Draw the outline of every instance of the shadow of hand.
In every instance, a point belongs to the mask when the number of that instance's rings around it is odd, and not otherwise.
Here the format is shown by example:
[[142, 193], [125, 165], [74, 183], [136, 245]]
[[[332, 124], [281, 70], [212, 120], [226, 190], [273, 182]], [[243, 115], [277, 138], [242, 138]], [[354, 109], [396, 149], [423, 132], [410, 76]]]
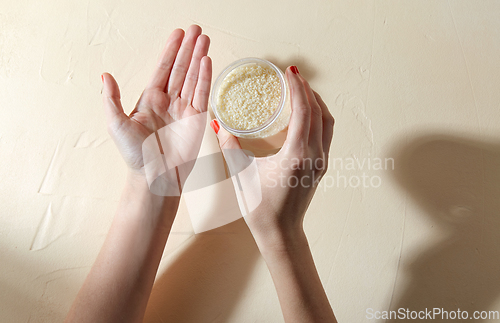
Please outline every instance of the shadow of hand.
[[154, 286], [148, 305], [145, 318], [143, 322], [147, 323], [160, 322], [211, 322], [216, 319], [220, 322], [230, 322], [231, 313], [237, 304], [246, 286], [258, 257], [259, 253], [252, 236], [243, 218], [219, 228], [194, 236], [190, 245], [174, 260], [157, 280]]
[[[399, 154], [399, 167], [395, 172], [396, 181], [405, 189], [437, 224], [444, 233], [442, 240], [431, 248], [417, 253], [404, 269], [409, 276], [409, 282], [402, 294], [401, 298], [393, 303], [391, 310], [407, 308], [411, 311], [431, 310], [437, 308], [447, 311], [468, 311], [469, 319], [475, 311], [488, 311], [500, 293], [500, 145], [491, 144], [455, 137], [437, 135], [420, 138], [403, 149]], [[447, 321], [446, 316], [438, 315], [436, 319]]]

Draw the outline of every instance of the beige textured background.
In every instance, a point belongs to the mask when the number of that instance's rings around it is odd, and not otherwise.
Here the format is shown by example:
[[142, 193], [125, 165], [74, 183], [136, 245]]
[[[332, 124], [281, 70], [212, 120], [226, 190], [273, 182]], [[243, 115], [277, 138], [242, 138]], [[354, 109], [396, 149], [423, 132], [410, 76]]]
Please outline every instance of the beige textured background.
[[[130, 112], [144, 87], [167, 36], [175, 28], [198, 23], [211, 38], [214, 76], [235, 59], [251, 56], [269, 59], [283, 69], [294, 63], [326, 101], [337, 120], [331, 158], [395, 158], [395, 170], [343, 169], [331, 167], [327, 176], [381, 176], [381, 187], [320, 187], [306, 217], [306, 228], [322, 281], [340, 322], [366, 322], [365, 309], [384, 310], [407, 307], [413, 310], [436, 307], [452, 310], [500, 310], [500, 112], [500, 1], [261, 1], [115, 1], [93, 0], [0, 1], [0, 322], [62, 322], [102, 243], [115, 210], [125, 175], [125, 167], [106, 132], [100, 94], [100, 73], [110, 71], [120, 83], [124, 105]], [[270, 276], [242, 220], [206, 234], [193, 235], [186, 209], [182, 205], [167, 247], [145, 322], [282, 322], [282, 317]], [[214, 142], [214, 135], [207, 131], [207, 143]]]

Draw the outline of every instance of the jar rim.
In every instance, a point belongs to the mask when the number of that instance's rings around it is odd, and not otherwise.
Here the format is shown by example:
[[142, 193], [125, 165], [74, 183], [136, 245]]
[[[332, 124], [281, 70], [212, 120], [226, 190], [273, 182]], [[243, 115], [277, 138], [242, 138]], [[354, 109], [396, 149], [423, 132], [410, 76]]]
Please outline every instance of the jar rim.
[[[219, 124], [229, 132], [235, 135], [249, 135], [257, 133], [266, 129], [273, 124], [281, 113], [285, 105], [286, 94], [287, 88], [285, 82], [285, 75], [278, 67], [269, 61], [263, 59], [252, 57], [248, 57], [235, 61], [229, 65], [220, 73], [215, 82], [211, 92], [211, 99], [210, 99], [212, 110]], [[257, 127], [245, 130], [232, 128], [224, 122], [218, 113], [217, 99], [220, 86], [229, 73], [235, 69], [244, 65], [250, 64], [254, 63], [267, 66], [274, 70], [279, 79], [281, 88], [281, 95], [279, 105], [277, 109], [273, 113], [265, 122]]]

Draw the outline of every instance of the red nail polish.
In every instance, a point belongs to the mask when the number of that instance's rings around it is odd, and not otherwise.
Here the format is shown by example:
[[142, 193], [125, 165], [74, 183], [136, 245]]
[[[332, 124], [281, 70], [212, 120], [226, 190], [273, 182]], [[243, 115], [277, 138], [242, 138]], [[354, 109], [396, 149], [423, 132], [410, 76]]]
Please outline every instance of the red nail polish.
[[290, 69], [294, 74], [299, 74], [298, 68], [295, 66], [291, 66]]
[[101, 75], [101, 79], [104, 84], [104, 77], [105, 76]]
[[210, 125], [216, 134], [218, 134], [220, 127], [218, 121], [215, 119], [210, 122]]

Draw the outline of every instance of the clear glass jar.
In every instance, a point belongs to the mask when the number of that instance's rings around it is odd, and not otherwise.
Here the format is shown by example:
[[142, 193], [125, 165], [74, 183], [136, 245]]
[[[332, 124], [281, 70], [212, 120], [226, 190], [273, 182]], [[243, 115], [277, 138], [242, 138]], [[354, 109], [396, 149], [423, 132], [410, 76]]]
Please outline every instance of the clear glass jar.
[[[213, 86], [211, 96], [211, 106], [216, 119], [223, 128], [235, 136], [240, 138], [240, 142], [244, 147], [253, 151], [253, 152], [261, 150], [265, 151], [280, 148], [284, 142], [291, 112], [289, 89], [284, 74], [280, 69], [270, 62], [259, 58], [245, 58], [234, 62], [224, 69], [224, 70], [217, 78]], [[251, 129], [237, 129], [230, 126], [222, 116], [222, 111], [220, 110], [219, 93], [227, 76], [238, 68], [242, 67], [247, 65], [259, 65], [275, 72], [280, 82], [281, 94], [277, 108], [267, 120], [261, 124]]]

